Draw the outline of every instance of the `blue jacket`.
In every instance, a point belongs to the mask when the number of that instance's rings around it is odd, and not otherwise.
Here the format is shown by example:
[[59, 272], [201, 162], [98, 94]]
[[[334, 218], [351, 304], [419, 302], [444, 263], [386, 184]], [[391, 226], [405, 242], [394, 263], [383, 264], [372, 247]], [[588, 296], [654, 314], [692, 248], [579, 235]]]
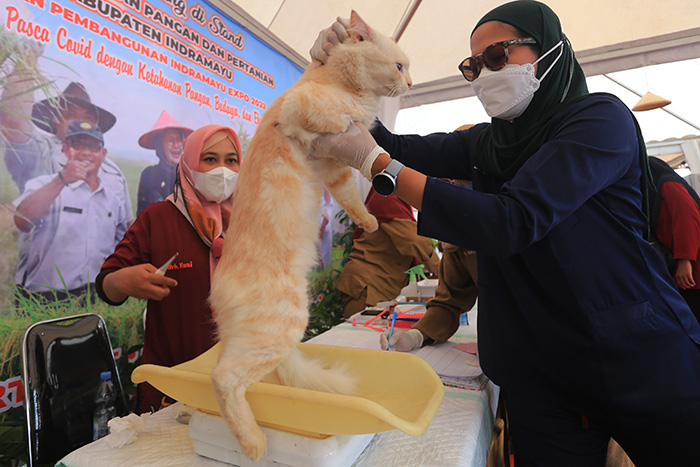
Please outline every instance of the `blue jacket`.
[[[543, 384], [562, 391], [587, 414], [612, 404], [632, 409], [659, 387], [651, 381], [678, 385], [683, 402], [700, 405], [700, 326], [676, 289], [659, 255], [643, 238], [647, 223], [641, 207], [639, 151], [634, 123], [629, 109], [612, 96], [593, 95], [557, 114], [549, 123], [542, 147], [504, 184], [473, 166], [476, 139], [485, 125], [458, 132], [418, 136], [394, 136], [381, 126], [372, 131], [378, 143], [402, 163], [434, 177], [473, 180], [472, 191], [429, 177], [425, 188], [418, 233], [478, 251], [479, 299], [478, 329], [480, 362], [486, 374], [499, 385], [519, 387]], [[677, 400], [664, 409], [675, 410], [684, 405]]]

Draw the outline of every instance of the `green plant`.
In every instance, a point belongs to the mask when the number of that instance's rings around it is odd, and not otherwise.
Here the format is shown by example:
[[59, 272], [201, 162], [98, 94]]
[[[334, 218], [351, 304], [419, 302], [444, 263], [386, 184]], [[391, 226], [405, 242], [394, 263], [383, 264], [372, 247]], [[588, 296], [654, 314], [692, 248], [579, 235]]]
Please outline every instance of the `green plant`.
[[336, 289], [335, 284], [340, 274], [339, 270], [331, 268], [327, 268], [310, 275], [310, 284], [309, 291], [310, 295], [309, 322], [303, 340], [307, 340], [327, 330], [343, 321], [343, 305], [340, 291]]
[[307, 340], [344, 321], [343, 304], [340, 292], [335, 286], [352, 248], [352, 235], [356, 226], [347, 213], [341, 209], [335, 216], [341, 225], [345, 227], [344, 231], [335, 233], [333, 240], [333, 246], [343, 248], [342, 256], [338, 262], [334, 260], [331, 266], [316, 272], [312, 272], [309, 276], [310, 305], [309, 310], [309, 323], [303, 340]]
[[356, 224], [344, 210], [340, 210], [335, 217], [341, 225], [345, 227], [345, 231], [334, 233], [333, 244], [335, 246], [343, 247], [343, 257], [341, 263], [341, 269], [345, 264], [352, 249], [353, 243], [352, 236], [356, 228]]
[[[32, 94], [36, 91], [41, 91], [46, 98], [57, 99], [61, 91], [56, 87], [55, 82], [46, 79], [37, 67], [37, 59], [42, 55], [44, 46], [38, 42], [10, 31], [4, 28], [0, 28], [0, 87], [3, 91], [0, 103], [0, 110], [4, 113], [10, 115], [16, 114], [15, 109], [17, 100]], [[64, 63], [56, 60], [48, 59], [55, 63], [78, 75], [74, 70]], [[5, 133], [0, 131], [0, 139], [5, 140]], [[9, 83], [13, 84], [6, 89]]]

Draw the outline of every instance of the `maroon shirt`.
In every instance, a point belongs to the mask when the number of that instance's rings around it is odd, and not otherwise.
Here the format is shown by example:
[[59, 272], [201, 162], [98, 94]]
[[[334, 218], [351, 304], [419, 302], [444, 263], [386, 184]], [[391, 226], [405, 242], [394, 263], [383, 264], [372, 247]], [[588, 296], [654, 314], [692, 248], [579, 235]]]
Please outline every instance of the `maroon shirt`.
[[671, 181], [666, 181], [661, 186], [661, 192], [663, 199], [659, 213], [656, 228], [657, 237], [662, 244], [673, 253], [675, 259], [687, 259], [692, 261], [693, 276], [696, 284], [692, 289], [700, 289], [700, 212], [696, 203], [682, 184]]
[[[111, 255], [105, 260], [97, 280], [97, 291], [101, 298], [109, 303], [119, 305], [109, 301], [102, 290], [102, 279], [109, 273], [124, 267], [147, 263], [160, 267], [177, 251], [178, 256], [165, 275], [178, 281], [178, 286], [171, 289], [171, 293], [161, 301], [148, 300], [142, 364], [155, 364], [169, 367], [193, 359], [207, 350], [216, 342], [215, 335], [216, 327], [207, 301], [210, 289], [209, 248], [201, 239], [193, 227], [171, 202], [165, 201], [151, 204], [140, 214]], [[141, 384], [134, 409], [137, 413], [160, 408], [162, 395], [149, 385]]]

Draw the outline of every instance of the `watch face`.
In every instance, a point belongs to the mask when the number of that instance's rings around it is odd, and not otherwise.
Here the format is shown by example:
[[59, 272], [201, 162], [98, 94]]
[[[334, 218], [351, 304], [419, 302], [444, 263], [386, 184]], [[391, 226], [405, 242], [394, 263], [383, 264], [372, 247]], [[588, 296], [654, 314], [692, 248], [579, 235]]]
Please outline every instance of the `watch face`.
[[384, 173], [380, 173], [375, 176], [372, 181], [373, 187], [377, 193], [381, 195], [386, 196], [393, 194], [395, 187], [395, 183], [392, 177]]

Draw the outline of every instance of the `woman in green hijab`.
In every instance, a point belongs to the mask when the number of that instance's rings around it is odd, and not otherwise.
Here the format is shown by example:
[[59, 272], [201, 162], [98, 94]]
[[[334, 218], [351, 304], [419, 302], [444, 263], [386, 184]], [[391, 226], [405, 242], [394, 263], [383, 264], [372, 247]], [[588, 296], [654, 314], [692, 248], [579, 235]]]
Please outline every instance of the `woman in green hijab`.
[[[695, 445], [700, 438], [700, 326], [678, 291], [661, 258], [646, 240], [648, 163], [643, 138], [629, 109], [613, 95], [588, 93], [583, 74], [558, 19], [549, 7], [536, 1], [522, 0], [502, 5], [482, 17], [470, 37], [471, 55], [458, 65], [492, 120], [463, 131], [427, 135], [393, 135], [380, 124], [370, 132], [357, 125], [345, 134], [320, 138], [318, 157], [330, 156], [360, 170], [381, 194], [394, 193], [420, 210], [418, 233], [477, 251], [479, 280], [479, 355], [483, 370], [507, 395], [514, 454], [517, 466], [605, 466], [607, 441], [613, 436], [637, 466], [700, 465], [700, 452]], [[316, 50], [324, 50], [323, 43], [345, 39], [337, 26], [321, 32]], [[472, 190], [451, 185], [437, 178], [472, 180]]]

